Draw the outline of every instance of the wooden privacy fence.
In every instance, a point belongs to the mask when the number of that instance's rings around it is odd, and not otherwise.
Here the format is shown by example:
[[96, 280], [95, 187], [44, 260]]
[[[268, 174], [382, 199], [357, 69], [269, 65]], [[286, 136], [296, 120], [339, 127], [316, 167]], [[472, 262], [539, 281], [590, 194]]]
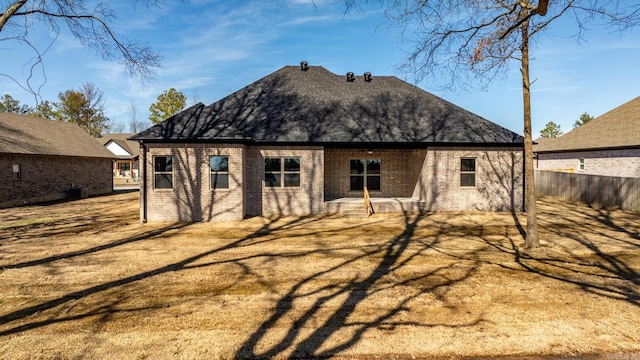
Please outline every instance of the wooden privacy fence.
[[535, 170], [535, 181], [536, 193], [546, 195], [562, 197], [571, 200], [584, 202], [590, 204], [598, 204], [609, 207], [616, 206], [628, 210], [640, 211], [640, 178], [635, 178], [615, 177], [558, 172], [541, 170]]

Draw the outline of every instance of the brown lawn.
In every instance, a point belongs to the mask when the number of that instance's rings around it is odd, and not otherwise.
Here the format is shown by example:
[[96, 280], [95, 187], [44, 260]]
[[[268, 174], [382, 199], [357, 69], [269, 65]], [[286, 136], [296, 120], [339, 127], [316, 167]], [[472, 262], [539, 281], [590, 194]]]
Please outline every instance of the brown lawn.
[[539, 201], [541, 248], [528, 252], [520, 249], [525, 216], [506, 213], [435, 213], [403, 215], [376, 215], [367, 219], [344, 219], [334, 216], [255, 218], [240, 222], [196, 224], [138, 223], [138, 193], [129, 193], [63, 203], [0, 210], [0, 359], [70, 359], [81, 358], [126, 359], [165, 358], [202, 359], [318, 357], [371, 359], [436, 357], [617, 354], [640, 354], [640, 213], [586, 207], [545, 197]]

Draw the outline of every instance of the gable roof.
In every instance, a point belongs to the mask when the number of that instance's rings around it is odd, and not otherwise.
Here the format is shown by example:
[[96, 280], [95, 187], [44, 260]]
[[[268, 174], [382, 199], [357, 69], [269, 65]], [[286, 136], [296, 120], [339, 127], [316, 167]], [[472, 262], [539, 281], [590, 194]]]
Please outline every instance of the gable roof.
[[574, 151], [579, 150], [604, 149], [636, 147], [640, 146], [640, 96], [622, 105], [551, 141], [543, 141], [534, 146], [534, 151], [539, 152]]
[[487, 144], [523, 144], [523, 138], [515, 133], [401, 80], [392, 76], [375, 76], [369, 81], [365, 81], [363, 76], [356, 76], [354, 81], [347, 81], [345, 77], [334, 74], [319, 66], [310, 66], [305, 72], [299, 66], [286, 66], [273, 73], [208, 106], [199, 103], [136, 135], [130, 139], [148, 141], [233, 141], [237, 142], [342, 144], [356, 143]]
[[103, 146], [107, 147], [111, 142], [115, 143], [132, 156], [114, 155], [120, 158], [137, 158], [140, 154], [138, 141], [126, 140], [136, 134], [132, 133], [113, 133], [111, 134], [106, 134], [101, 138], [97, 139]]
[[0, 153], [17, 154], [63, 156], [101, 158], [115, 158], [112, 154], [97, 142], [87, 133], [76, 124], [54, 120], [3, 112], [0, 112]]

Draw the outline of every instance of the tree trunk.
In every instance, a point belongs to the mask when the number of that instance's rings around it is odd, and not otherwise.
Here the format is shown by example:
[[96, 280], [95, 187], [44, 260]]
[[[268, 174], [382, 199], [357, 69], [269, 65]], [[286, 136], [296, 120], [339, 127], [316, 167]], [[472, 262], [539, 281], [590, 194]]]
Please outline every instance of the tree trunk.
[[[530, 82], [529, 75], [529, 34], [528, 30], [529, 26], [529, 20], [527, 19], [522, 23], [521, 28], [522, 35], [521, 64], [523, 87], [524, 127], [524, 155], [525, 187], [525, 207], [527, 215], [527, 227], [524, 248], [534, 248], [539, 246], [539, 239], [537, 223], [535, 188], [533, 161], [533, 146], [532, 137], [531, 114]], [[523, 9], [523, 15], [527, 16], [527, 11]]]

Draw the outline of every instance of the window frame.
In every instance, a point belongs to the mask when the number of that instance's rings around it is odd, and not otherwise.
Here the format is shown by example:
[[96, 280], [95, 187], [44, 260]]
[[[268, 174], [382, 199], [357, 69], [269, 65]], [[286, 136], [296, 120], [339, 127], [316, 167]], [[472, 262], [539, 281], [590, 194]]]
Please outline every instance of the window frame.
[[583, 158], [579, 158], [578, 161], [578, 171], [584, 172], [585, 170], [585, 159]]
[[22, 176], [21, 165], [19, 164], [14, 164], [12, 165], [13, 179], [14, 181], [18, 181], [22, 180]]
[[[264, 163], [263, 182], [265, 188], [302, 188], [302, 161], [300, 156], [264, 156]], [[277, 159], [279, 163], [280, 170], [267, 170], [267, 161]], [[297, 159], [298, 170], [287, 170], [287, 159]], [[287, 185], [287, 175], [297, 175], [297, 185]], [[271, 185], [276, 183], [275, 182], [267, 181], [267, 175], [270, 174], [279, 176], [279, 185]]]
[[[173, 155], [155, 155], [152, 157], [153, 161], [153, 171], [154, 179], [153, 186], [154, 190], [170, 190], [174, 188], [174, 172]], [[165, 171], [158, 171], [156, 161], [160, 158], [171, 158], [171, 170], [169, 171], [163, 170]], [[158, 183], [157, 179], [158, 175], [165, 175], [171, 174], [170, 181], [170, 187], [158, 187], [157, 183]], [[166, 164], [168, 162], [165, 162], [165, 166]]]
[[[229, 167], [230, 169], [229, 156], [227, 155], [209, 155], [209, 166], [210, 174], [209, 178], [210, 182], [210, 190], [228, 190], [230, 187], [230, 172]], [[217, 170], [215, 172], [211, 166], [211, 162], [213, 158], [226, 158], [227, 170], [225, 171], [221, 171]], [[214, 176], [218, 176], [221, 175], [226, 175], [227, 180], [226, 181], [226, 187], [213, 186], [218, 184], [218, 182], [214, 183], [213, 178]]]
[[[369, 191], [378, 192], [382, 192], [382, 163], [381, 158], [350, 158], [349, 161], [349, 191], [364, 191], [365, 187]], [[352, 173], [352, 161], [360, 161], [364, 163], [363, 170], [361, 174], [356, 173]], [[362, 180], [363, 188], [361, 189], [353, 189], [353, 185], [352, 178], [361, 176]], [[369, 161], [377, 161], [378, 165], [378, 173], [368, 173]], [[368, 185], [369, 183], [369, 177], [377, 177], [379, 186], [377, 189], [370, 189]]]
[[[460, 157], [460, 174], [459, 179], [460, 183], [459, 184], [461, 188], [477, 188], [477, 158], [473, 157]], [[463, 160], [473, 160], [473, 170], [463, 170]], [[473, 185], [466, 185], [463, 179], [467, 175], [473, 175]]]

